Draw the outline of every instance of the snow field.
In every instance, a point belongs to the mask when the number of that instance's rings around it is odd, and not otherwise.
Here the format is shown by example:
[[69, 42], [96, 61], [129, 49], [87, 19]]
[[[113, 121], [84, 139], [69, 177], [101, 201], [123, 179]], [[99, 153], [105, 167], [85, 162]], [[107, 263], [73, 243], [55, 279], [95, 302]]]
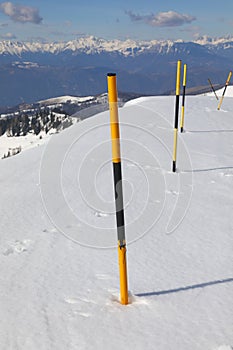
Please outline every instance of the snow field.
[[125, 105], [119, 112], [121, 126], [123, 179], [125, 207], [129, 288], [131, 304], [123, 307], [119, 302], [119, 283], [112, 178], [111, 147], [108, 111], [77, 124], [51, 137], [48, 143], [0, 162], [0, 202], [2, 210], [0, 246], [1, 313], [0, 342], [2, 349], [62, 349], [146, 349], [171, 350], [175, 349], [212, 350], [230, 350], [233, 344], [232, 261], [232, 251], [233, 245], [231, 216], [233, 195], [231, 191], [233, 178], [232, 99], [225, 97], [221, 111], [217, 111], [217, 101], [214, 97], [197, 96], [186, 99], [185, 132], [178, 138], [177, 175], [171, 172], [173, 136], [174, 97], [155, 97], [139, 99]]

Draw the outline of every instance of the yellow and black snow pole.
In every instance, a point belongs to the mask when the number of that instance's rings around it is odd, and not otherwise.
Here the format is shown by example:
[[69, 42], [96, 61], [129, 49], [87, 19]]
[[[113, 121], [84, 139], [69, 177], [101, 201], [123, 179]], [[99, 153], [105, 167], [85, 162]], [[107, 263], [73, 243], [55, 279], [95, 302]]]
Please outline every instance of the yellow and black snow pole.
[[183, 132], [184, 122], [185, 103], [186, 84], [187, 69], [187, 65], [185, 64], [184, 63], [183, 79], [183, 90], [182, 103], [181, 116], [181, 120], [180, 129], [181, 133]]
[[119, 262], [120, 284], [120, 294], [121, 304], [127, 305], [128, 303], [127, 269], [126, 247], [124, 216], [123, 196], [122, 181], [121, 161], [120, 148], [120, 135], [118, 117], [117, 90], [116, 77], [116, 73], [110, 73], [107, 75], [108, 87], [108, 95], [110, 114], [111, 140], [112, 138], [112, 156], [114, 179], [115, 202], [116, 210], [117, 233], [118, 237], [118, 254]]
[[210, 79], [208, 79], [208, 81], [212, 90], [214, 93], [217, 100], [219, 99], [214, 88]]
[[180, 76], [181, 64], [181, 60], [178, 60], [177, 65], [176, 87], [176, 93], [175, 112], [174, 131], [174, 137], [173, 156], [172, 171], [175, 172], [176, 172], [176, 166], [177, 148], [178, 129], [179, 105], [180, 87]]
[[227, 79], [225, 85], [222, 96], [218, 105], [217, 109], [220, 110], [224, 97], [227, 87], [230, 81], [232, 75], [232, 71], [230, 71]]

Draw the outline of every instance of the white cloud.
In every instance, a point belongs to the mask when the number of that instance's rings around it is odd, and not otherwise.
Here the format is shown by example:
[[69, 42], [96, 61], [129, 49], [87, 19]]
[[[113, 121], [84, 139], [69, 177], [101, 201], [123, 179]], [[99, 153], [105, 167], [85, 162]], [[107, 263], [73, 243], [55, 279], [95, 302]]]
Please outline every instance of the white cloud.
[[13, 21], [17, 22], [26, 23], [30, 22], [33, 23], [38, 24], [42, 22], [42, 17], [40, 17], [38, 9], [33, 7], [20, 5], [18, 4], [14, 4], [11, 2], [3, 2], [1, 3], [0, 4], [0, 11], [11, 18]]
[[0, 35], [1, 39], [9, 40], [16, 39], [16, 36], [12, 33], [4, 33], [6, 34], [2, 34]]
[[155, 27], [170, 27], [181, 26], [187, 23], [189, 23], [193, 22], [196, 18], [190, 15], [186, 14], [182, 14], [172, 11], [165, 12], [161, 12], [157, 14], [143, 15], [134, 14], [133, 12], [129, 11], [125, 12], [130, 18], [133, 21], [139, 22], [140, 21]]

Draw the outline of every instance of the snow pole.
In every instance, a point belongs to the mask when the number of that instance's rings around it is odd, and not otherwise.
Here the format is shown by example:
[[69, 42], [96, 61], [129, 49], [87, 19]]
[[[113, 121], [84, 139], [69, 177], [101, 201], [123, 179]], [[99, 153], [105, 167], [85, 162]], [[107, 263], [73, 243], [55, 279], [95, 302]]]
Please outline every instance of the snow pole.
[[114, 73], [107, 73], [108, 89], [108, 95], [110, 115], [111, 141], [112, 139], [112, 160], [113, 164], [114, 184], [116, 214], [118, 245], [119, 272], [120, 276], [120, 296], [121, 304], [126, 305], [128, 304], [128, 297], [127, 274], [126, 244], [125, 234], [124, 213], [123, 199], [122, 176], [121, 165], [120, 142], [120, 136], [118, 116], [117, 91], [116, 74]]
[[218, 105], [217, 109], [220, 110], [224, 97], [227, 87], [228, 86], [232, 75], [232, 71], [230, 71], [227, 79], [225, 85], [222, 96]]
[[214, 88], [210, 79], [208, 79], [208, 81], [212, 90], [214, 93], [217, 100], [219, 100], [219, 99]]
[[179, 109], [179, 105], [180, 87], [180, 78], [181, 64], [181, 60], [178, 60], [177, 65], [176, 85], [176, 93], [175, 112], [174, 131], [174, 137], [173, 156], [172, 171], [175, 172], [176, 172], [176, 166], [177, 148], [178, 130], [178, 123]]
[[183, 90], [182, 103], [181, 116], [181, 120], [180, 129], [181, 133], [183, 132], [184, 122], [185, 103], [186, 84], [187, 70], [187, 66], [188, 65], [184, 64], [183, 77]]

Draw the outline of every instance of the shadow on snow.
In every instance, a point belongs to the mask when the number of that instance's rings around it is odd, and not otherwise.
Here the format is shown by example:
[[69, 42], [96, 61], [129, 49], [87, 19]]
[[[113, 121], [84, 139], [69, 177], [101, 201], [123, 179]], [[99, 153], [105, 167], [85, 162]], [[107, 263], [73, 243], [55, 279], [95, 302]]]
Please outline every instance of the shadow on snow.
[[219, 280], [207, 282], [202, 283], [178, 288], [160, 291], [150, 292], [148, 292], [136, 294], [136, 296], [140, 297], [144, 297], [157, 296], [164, 295], [181, 292], [189, 290], [191, 290], [208, 287], [214, 285], [229, 283], [233, 282], [233, 278], [229, 278], [227, 279]]
[[233, 166], [228, 166], [224, 167], [219, 167], [211, 168], [201, 169], [185, 170], [181, 171], [181, 173], [189, 173], [202, 172], [206, 172], [220, 170], [226, 170], [233, 169]]

